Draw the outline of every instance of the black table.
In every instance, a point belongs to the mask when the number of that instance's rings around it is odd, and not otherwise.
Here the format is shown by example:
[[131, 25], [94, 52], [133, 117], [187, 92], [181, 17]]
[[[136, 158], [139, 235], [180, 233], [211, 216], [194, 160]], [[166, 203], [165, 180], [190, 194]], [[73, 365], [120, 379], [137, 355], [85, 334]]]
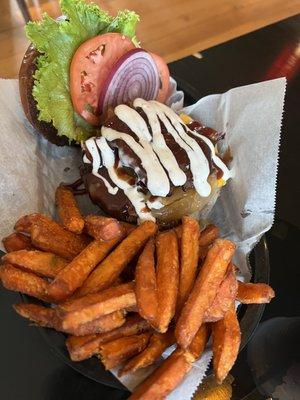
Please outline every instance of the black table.
[[[289, 78], [286, 100], [280, 155], [276, 218], [274, 226], [267, 236], [270, 254], [271, 272], [271, 284], [278, 295], [266, 309], [262, 322], [249, 344], [240, 354], [237, 362], [231, 373], [234, 378], [234, 398], [252, 400], [266, 399], [268, 395], [274, 394], [273, 399], [300, 399], [300, 384], [296, 377], [300, 378], [299, 331], [299, 296], [300, 268], [298, 248], [300, 244], [299, 181], [298, 175], [300, 110], [300, 72], [299, 50], [300, 42], [300, 17], [295, 17], [202, 52], [202, 58], [188, 57], [170, 65], [171, 74], [188, 87], [193, 96], [201, 97], [211, 93], [223, 92], [233, 87], [287, 74]], [[1, 318], [0, 341], [0, 397], [5, 400], [62, 400], [127, 399], [128, 393], [105, 387], [86, 378], [62, 363], [50, 350], [35, 327], [28, 327], [28, 322], [17, 316], [10, 305], [20, 301], [19, 295], [0, 288], [0, 312]], [[288, 382], [282, 384], [283, 379]]]

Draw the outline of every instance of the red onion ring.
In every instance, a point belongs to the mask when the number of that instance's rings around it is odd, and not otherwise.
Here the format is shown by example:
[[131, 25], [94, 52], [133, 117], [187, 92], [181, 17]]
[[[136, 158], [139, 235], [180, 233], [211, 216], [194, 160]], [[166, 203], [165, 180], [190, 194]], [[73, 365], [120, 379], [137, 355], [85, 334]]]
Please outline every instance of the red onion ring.
[[131, 103], [135, 98], [142, 98], [145, 100], [154, 100], [157, 96], [160, 83], [159, 72], [153, 59], [149, 53], [142, 49], [132, 49], [121, 57], [114, 66], [103, 85], [99, 99], [98, 108], [99, 113], [103, 114], [111, 107], [113, 108], [118, 105]]

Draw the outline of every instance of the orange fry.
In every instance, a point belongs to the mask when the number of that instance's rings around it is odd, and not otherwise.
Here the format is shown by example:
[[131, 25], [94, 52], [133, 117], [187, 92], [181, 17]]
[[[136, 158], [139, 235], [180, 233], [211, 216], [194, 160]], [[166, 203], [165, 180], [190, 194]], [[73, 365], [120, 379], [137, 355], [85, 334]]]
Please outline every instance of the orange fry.
[[3, 260], [20, 268], [26, 271], [32, 272], [43, 277], [53, 278], [69, 263], [66, 260], [52, 253], [49, 253], [36, 250], [19, 250], [7, 254], [3, 256]]
[[230, 263], [225, 276], [219, 288], [215, 298], [209, 309], [206, 310], [204, 320], [206, 322], [215, 322], [223, 318], [225, 314], [230, 308], [232, 303], [235, 299], [237, 294], [237, 290], [238, 286], [234, 270], [234, 267], [232, 263]]
[[90, 275], [78, 292], [78, 296], [82, 296], [91, 293], [95, 293], [108, 287], [116, 280], [124, 268], [140, 250], [149, 238], [155, 234], [157, 230], [157, 225], [150, 221], [146, 221], [139, 226], [127, 236], [105, 260], [100, 263], [97, 267]]
[[135, 272], [136, 294], [138, 310], [139, 314], [149, 322], [153, 322], [156, 316], [157, 308], [157, 299], [156, 276], [155, 272], [154, 249], [154, 240], [150, 239], [146, 245], [144, 249], [139, 258], [136, 268]]
[[32, 248], [31, 241], [29, 237], [24, 235], [20, 233], [12, 233], [12, 234], [2, 239], [2, 242], [6, 252], [11, 252], [21, 250], [28, 250]]
[[58, 214], [63, 225], [66, 229], [74, 233], [79, 234], [81, 233], [84, 227], [84, 220], [77, 205], [75, 198], [71, 190], [64, 186], [60, 185], [56, 190], [55, 197], [57, 206]]
[[107, 332], [94, 335], [78, 336], [71, 336], [67, 339], [66, 344], [69, 352], [70, 358], [74, 361], [80, 361], [89, 358], [94, 355], [98, 353], [99, 345], [122, 337], [134, 335], [140, 333], [149, 329], [149, 324], [144, 320], [137, 314], [128, 317], [123, 325], [118, 328], [112, 330]]
[[119, 365], [125, 361], [129, 358], [139, 353], [144, 350], [148, 343], [151, 333], [149, 332], [145, 332], [140, 334], [120, 338], [100, 345], [99, 349], [99, 353], [101, 360], [105, 367], [105, 369], [111, 369]]
[[117, 238], [106, 242], [95, 240], [82, 250], [82, 252], [73, 259], [64, 269], [59, 272], [49, 287], [49, 293], [56, 301], [62, 301], [71, 296], [77, 288], [81, 287], [83, 283], [91, 272], [99, 262], [101, 262], [117, 243], [121, 238]]
[[173, 229], [159, 234], [156, 239], [157, 261], [157, 288], [158, 304], [156, 321], [153, 324], [158, 331], [163, 333], [167, 331], [169, 324], [175, 313], [177, 299], [179, 280], [179, 264], [178, 243], [176, 234]]
[[6, 263], [1, 266], [0, 271], [0, 277], [3, 285], [6, 289], [20, 292], [39, 299], [47, 302], [51, 301], [47, 293], [47, 291], [49, 284], [46, 280], [31, 273], [23, 271], [9, 264]]
[[137, 226], [136, 225], [125, 222], [119, 221], [120, 224], [125, 231], [126, 232], [126, 236], [130, 234], [134, 229], [136, 229]]
[[238, 284], [237, 300], [245, 304], [259, 304], [270, 303], [271, 299], [275, 297], [275, 293], [273, 289], [269, 285], [262, 283], [244, 283], [239, 281]]
[[80, 325], [88, 322], [100, 317], [122, 309], [125, 309], [136, 304], [136, 299], [133, 283], [121, 284], [123, 285], [116, 286], [95, 294], [91, 294], [84, 297], [73, 300], [66, 301], [58, 306], [57, 311], [62, 320], [62, 325], [65, 330], [70, 328], [74, 329]]
[[186, 216], [182, 220], [181, 254], [180, 261], [180, 267], [179, 288], [177, 306], [178, 311], [181, 310], [193, 286], [196, 275], [198, 263], [199, 253], [199, 245], [198, 245], [200, 234], [200, 229], [198, 221], [190, 217]]
[[138, 386], [128, 400], [159, 400], [164, 399], [170, 392], [176, 388], [183, 379], [187, 373], [191, 370], [192, 366], [191, 357], [189, 353], [180, 349], [176, 349], [149, 377]]
[[225, 315], [223, 319], [212, 324], [212, 336], [213, 340], [212, 344], [213, 354], [213, 365], [215, 376], [218, 382], [222, 383], [231, 369], [237, 357], [241, 339], [239, 323], [237, 319], [235, 307], [233, 302], [230, 308]]
[[51, 252], [69, 260], [71, 260], [83, 250], [87, 246], [90, 241], [86, 236], [80, 236], [66, 230], [54, 221], [49, 220], [46, 222], [42, 221], [34, 224], [31, 229], [31, 239], [34, 246], [42, 250]]
[[125, 230], [121, 224], [115, 219], [102, 216], [98, 215], [89, 215], [85, 217], [85, 227], [89, 235], [93, 237], [97, 240], [109, 241], [116, 238], [120, 238], [124, 236]]
[[75, 329], [65, 330], [62, 328], [60, 319], [57, 316], [55, 309], [35, 304], [22, 303], [14, 306], [15, 309], [18, 314], [41, 326], [55, 329], [56, 330], [78, 336], [84, 335], [95, 334], [101, 332], [106, 332], [119, 327], [125, 322], [124, 313], [120, 311], [99, 318], [86, 324], [81, 325]]
[[31, 229], [33, 225], [33, 224], [42, 222], [47, 223], [49, 220], [49, 218], [41, 214], [35, 213], [27, 215], [21, 217], [16, 223], [14, 227], [14, 231], [21, 233], [31, 234]]
[[199, 240], [199, 246], [203, 247], [211, 245], [220, 235], [219, 228], [218, 228], [214, 225], [208, 225], [201, 233]]
[[162, 334], [163, 333], [154, 332], [151, 337], [149, 341], [148, 345], [143, 351], [133, 358], [129, 360], [125, 366], [119, 371], [118, 375], [121, 376], [137, 371], [138, 369], [146, 367], [154, 363], [162, 354], [166, 348], [173, 344], [175, 340], [173, 331], [169, 331]]
[[196, 361], [200, 357], [204, 350], [208, 341], [210, 334], [210, 329], [208, 324], [202, 324], [191, 343], [188, 348], [187, 351], [189, 352], [193, 359], [193, 361]]
[[143, 382], [141, 383], [130, 397], [129, 400], [159, 400], [163, 399], [173, 390], [177, 387], [192, 367], [193, 362], [200, 357], [207, 343], [209, 336], [209, 330], [207, 325], [203, 325], [198, 331], [189, 348], [185, 350], [178, 348]]
[[200, 271], [192, 291], [189, 296], [182, 310], [176, 325], [175, 334], [178, 343], [182, 348], [187, 348], [193, 339], [196, 333], [202, 324], [203, 323], [206, 310], [210, 307], [217, 293], [219, 287], [226, 273], [229, 262], [230, 262], [235, 250], [235, 245], [230, 241], [223, 239], [217, 239], [213, 244], [208, 253], [203, 266]]

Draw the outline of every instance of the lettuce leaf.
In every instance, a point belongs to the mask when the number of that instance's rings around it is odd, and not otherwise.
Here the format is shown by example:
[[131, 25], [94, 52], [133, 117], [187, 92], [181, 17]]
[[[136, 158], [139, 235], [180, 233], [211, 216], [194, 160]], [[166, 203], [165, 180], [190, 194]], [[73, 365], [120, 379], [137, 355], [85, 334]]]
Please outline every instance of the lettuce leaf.
[[86, 3], [82, 0], [61, 0], [60, 4], [64, 19], [54, 20], [46, 14], [43, 15], [43, 20], [38, 22], [29, 22], [26, 27], [26, 35], [41, 54], [38, 59], [33, 90], [33, 95], [36, 101], [39, 112], [39, 119], [47, 122], [51, 122], [58, 131], [58, 135], [66, 135], [70, 141], [74, 140], [78, 142], [86, 139], [95, 133], [94, 128], [74, 112], [69, 89], [69, 68], [72, 57], [78, 47], [85, 41], [97, 35], [108, 32], [119, 32], [135, 40], [135, 27], [139, 19], [138, 15], [131, 11], [120, 11], [115, 18], [109, 16], [107, 12], [102, 10], [97, 5]]

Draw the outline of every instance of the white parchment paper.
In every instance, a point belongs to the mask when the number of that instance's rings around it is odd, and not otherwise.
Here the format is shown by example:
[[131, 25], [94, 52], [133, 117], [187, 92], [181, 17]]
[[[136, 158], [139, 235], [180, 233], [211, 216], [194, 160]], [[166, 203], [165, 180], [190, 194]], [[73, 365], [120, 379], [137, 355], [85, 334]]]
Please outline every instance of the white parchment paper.
[[[281, 124], [286, 82], [285, 78], [278, 79], [232, 89], [224, 94], [207, 96], [185, 110], [192, 117], [217, 130], [226, 132], [223, 147], [230, 146], [233, 157], [234, 178], [224, 187], [211, 215], [210, 219], [221, 227], [224, 235], [238, 243], [236, 262], [246, 280], [250, 274], [247, 264], [247, 255], [263, 233], [272, 227], [274, 215], [277, 166]], [[78, 176], [78, 168], [81, 156], [79, 148], [60, 148], [44, 140], [40, 135], [36, 135], [24, 116], [19, 98], [17, 80], [2, 80], [0, 84], [0, 211], [1, 218], [0, 229], [0, 237], [10, 234], [16, 221], [20, 216], [33, 212], [42, 212], [50, 215], [54, 213], [54, 190], [60, 182], [72, 183]], [[211, 357], [211, 353], [208, 349], [200, 360], [196, 363], [191, 372], [176, 390], [167, 398], [174, 400], [190, 399], [204, 376]], [[151, 368], [120, 379], [131, 390], [147, 375], [151, 372]]]

